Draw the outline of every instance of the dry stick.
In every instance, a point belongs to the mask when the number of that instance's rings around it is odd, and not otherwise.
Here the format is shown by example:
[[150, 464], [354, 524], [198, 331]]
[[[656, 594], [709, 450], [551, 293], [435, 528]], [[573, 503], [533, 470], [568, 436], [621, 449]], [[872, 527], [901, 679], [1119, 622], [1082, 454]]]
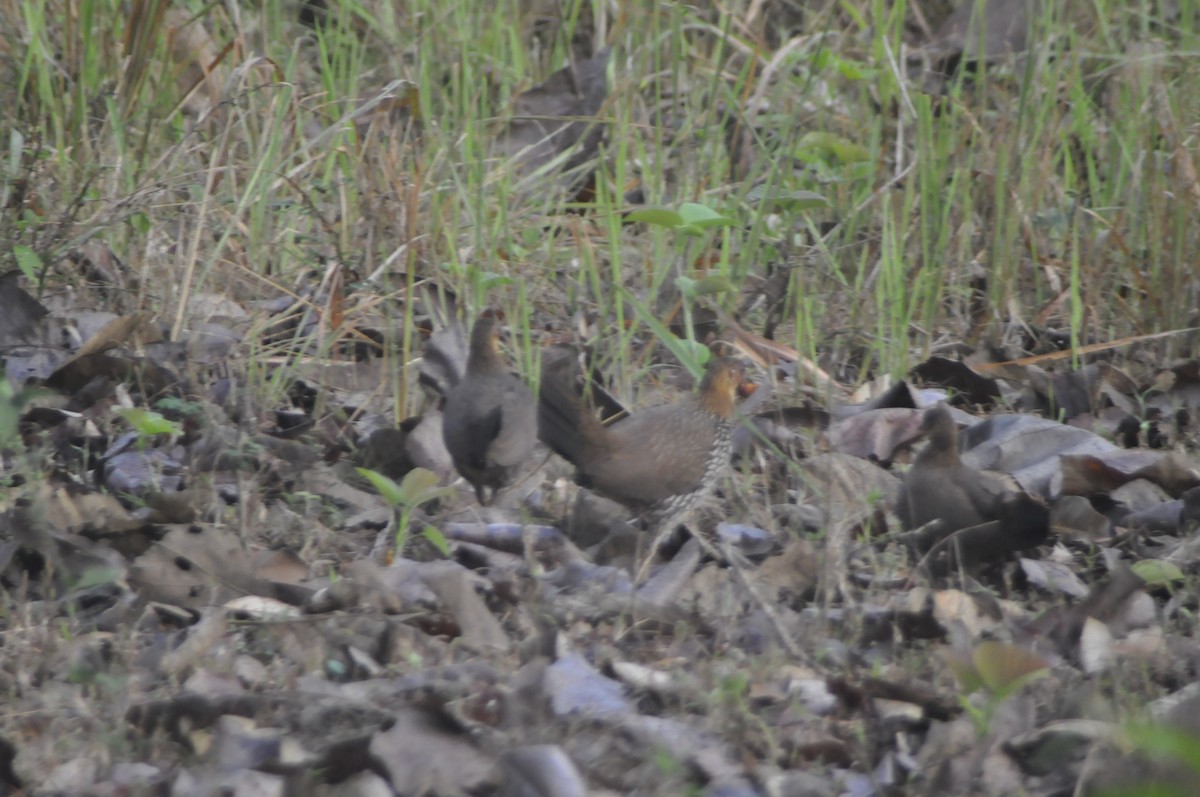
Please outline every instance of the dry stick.
[[732, 333], [736, 342], [750, 351], [746, 352], [762, 364], [770, 365], [769, 358], [793, 363], [808, 376], [808, 381], [832, 394], [845, 395], [846, 391], [836, 380], [823, 370], [814, 362], [804, 357], [793, 348], [747, 331], [719, 306], [713, 305], [719, 319], [724, 327]]
[[[803, 651], [789, 633], [775, 609], [745, 574], [744, 558], [733, 549], [731, 543], [722, 543], [723, 550], [719, 551], [706, 537], [697, 530], [692, 532], [692, 536], [706, 553], [716, 561], [726, 561], [738, 582], [750, 596], [767, 619], [788, 654], [798, 659], [803, 658]], [[657, 534], [634, 578], [634, 584], [640, 583], [647, 572], [660, 543], [675, 530], [677, 526], [665, 529]]]
[[849, 565], [852, 549], [850, 531], [857, 526], [857, 522], [846, 518], [842, 518], [832, 523], [828, 533], [827, 552], [830, 556], [826, 561], [823, 579], [826, 590], [826, 606], [835, 597], [828, 592], [830, 583], [835, 583], [845, 605], [853, 608], [859, 605], [850, 577], [850, 569]]
[[725, 558], [739, 583], [753, 599], [769, 622], [788, 654], [798, 659], [803, 659], [803, 651], [791, 636], [775, 609], [746, 575], [743, 563], [743, 559], [737, 551], [733, 549], [731, 543], [726, 542], [722, 545], [725, 550]]
[[1057, 360], [1104, 351], [1135, 343], [1182, 334], [1200, 331], [1200, 327], [1192, 327], [1161, 332], [1127, 337], [1107, 342], [1091, 344], [1073, 349], [1058, 351], [995, 363], [972, 365], [971, 369], [978, 372], [984, 372], [999, 369], [1008, 366], [1019, 366]]

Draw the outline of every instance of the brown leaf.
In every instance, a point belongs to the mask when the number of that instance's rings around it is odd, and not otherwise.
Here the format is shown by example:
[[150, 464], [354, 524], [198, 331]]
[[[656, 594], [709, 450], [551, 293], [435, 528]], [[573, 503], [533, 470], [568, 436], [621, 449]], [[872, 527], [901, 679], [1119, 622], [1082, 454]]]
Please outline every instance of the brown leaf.
[[30, 294], [20, 287], [21, 272], [14, 270], [0, 275], [0, 346], [5, 348], [29, 342], [35, 333], [37, 323], [48, 314], [48, 310]]
[[[980, 3], [975, 0], [963, 0], [938, 29], [927, 48], [936, 57], [945, 58], [957, 55], [967, 61], [996, 59], [1023, 51], [1026, 46], [1027, 20], [1029, 0], [990, 0]], [[979, 50], [982, 34], [982, 51]]]
[[564, 167], [568, 172], [593, 158], [603, 133], [603, 127], [593, 117], [598, 113], [607, 95], [606, 73], [610, 50], [606, 47], [590, 59], [566, 66], [553, 74], [543, 83], [520, 94], [512, 103], [513, 118], [496, 137], [495, 152], [512, 160], [519, 175], [528, 176], [578, 144], [579, 148]]
[[171, 56], [176, 64], [176, 87], [185, 111], [196, 115], [216, 107], [221, 101], [221, 77], [217, 71], [220, 59], [228, 49], [219, 48], [203, 24], [184, 8], [169, 7], [165, 22], [169, 40]]

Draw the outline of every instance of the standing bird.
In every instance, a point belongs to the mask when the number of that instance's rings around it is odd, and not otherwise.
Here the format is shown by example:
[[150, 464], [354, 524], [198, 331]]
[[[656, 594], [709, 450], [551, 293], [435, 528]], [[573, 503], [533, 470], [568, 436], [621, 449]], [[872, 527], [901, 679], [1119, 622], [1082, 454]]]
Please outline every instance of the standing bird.
[[474, 324], [471, 334], [466, 369], [462, 379], [448, 391], [443, 411], [443, 440], [457, 470], [473, 487], [480, 503], [487, 506], [497, 490], [510, 483], [533, 449], [537, 433], [537, 413], [534, 398], [525, 383], [509, 371], [499, 350], [500, 322], [486, 311]]
[[958, 428], [949, 410], [944, 404], [939, 404], [925, 411], [920, 429], [928, 438], [927, 446], [918, 456], [902, 482], [895, 510], [906, 529], [916, 529], [934, 520], [942, 520], [944, 534], [998, 519], [1006, 489], [996, 478], [968, 466], [961, 461], [958, 449]]
[[745, 374], [741, 363], [732, 357], [712, 356], [698, 391], [676, 402], [650, 408], [607, 427], [584, 408], [568, 371], [560, 365], [543, 367], [538, 406], [538, 424], [540, 440], [576, 467], [575, 482], [623, 505], [638, 514], [647, 530], [666, 533], [683, 521], [690, 510], [711, 491], [730, 464], [734, 401]]
[[[943, 573], [959, 566], [974, 569], [1008, 561], [1014, 553], [1043, 545], [1049, 533], [1049, 512], [1043, 503], [1023, 492], [1010, 490], [995, 476], [972, 468], [962, 462], [958, 449], [958, 428], [948, 408], [940, 404], [927, 410], [922, 419], [921, 429], [928, 437], [928, 443], [903, 479], [895, 509], [905, 528], [915, 533], [908, 538], [910, 544], [934, 574]], [[931, 561], [925, 560], [935, 553], [939, 554]]]

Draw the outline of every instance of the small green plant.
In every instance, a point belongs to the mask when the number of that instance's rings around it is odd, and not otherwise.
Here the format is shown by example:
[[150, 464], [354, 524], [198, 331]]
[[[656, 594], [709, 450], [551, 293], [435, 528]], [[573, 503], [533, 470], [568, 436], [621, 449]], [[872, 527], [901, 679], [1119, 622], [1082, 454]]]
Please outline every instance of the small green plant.
[[[408, 541], [408, 531], [413, 511], [426, 503], [453, 493], [452, 488], [438, 486], [438, 476], [426, 468], [415, 468], [407, 473], [399, 483], [384, 475], [367, 468], [357, 468], [358, 472], [370, 482], [393, 510], [396, 530], [395, 548], [398, 555], [404, 551]], [[438, 529], [427, 525], [421, 530], [421, 535], [445, 556], [449, 555], [448, 545], [444, 536]]]
[[138, 449], [144, 449], [150, 439], [159, 436], [165, 436], [169, 439], [173, 440], [182, 434], [182, 426], [177, 422], [169, 420], [159, 413], [142, 408], [119, 408], [116, 413], [126, 420], [138, 435]]
[[7, 378], [0, 377], [0, 450], [4, 449], [19, 439], [19, 421], [23, 408], [41, 395], [49, 395], [48, 391], [27, 388], [17, 392]]
[[[995, 641], [986, 641], [974, 646], [968, 657], [956, 651], [947, 651], [944, 658], [962, 687], [959, 701], [974, 723], [977, 734], [982, 737], [987, 734], [996, 710], [1004, 701], [1028, 684], [1047, 674], [1049, 666], [1045, 660], [1033, 653], [1011, 644]], [[973, 701], [971, 696], [982, 692], [982, 701]]]
[[1102, 789], [1098, 793], [1098, 797], [1186, 797], [1194, 793], [1194, 789], [1179, 782], [1189, 770], [1194, 775], [1200, 775], [1200, 737], [1184, 729], [1159, 723], [1133, 722], [1124, 727], [1121, 743], [1124, 748], [1165, 766], [1162, 777], [1158, 778], [1151, 776], [1148, 782]]
[[1145, 582], [1148, 587], [1161, 587], [1169, 589], [1172, 584], [1183, 581], [1185, 577], [1181, 569], [1172, 562], [1161, 559], [1144, 559], [1132, 564], [1131, 568], [1135, 574]]
[[699, 203], [686, 202], [681, 204], [678, 211], [659, 207], [645, 208], [629, 214], [626, 219], [631, 222], [642, 222], [671, 229], [683, 235], [693, 237], [701, 237], [710, 228], [735, 226], [735, 220]]
[[[681, 305], [688, 337], [684, 340], [674, 337], [658, 319], [653, 311], [627, 292], [624, 296], [639, 317], [681, 362], [698, 375], [708, 357], [707, 348], [691, 337], [694, 303], [701, 297], [721, 294], [731, 291], [734, 286], [726, 274], [717, 273], [695, 278], [679, 273], [674, 281], [683, 299]], [[676, 210], [660, 207], [643, 208], [626, 216], [627, 221], [644, 223], [674, 231], [682, 238], [679, 244], [681, 262], [689, 262], [690, 239], [704, 237], [709, 229], [734, 227], [737, 223], [735, 219], [700, 203], [684, 202]]]

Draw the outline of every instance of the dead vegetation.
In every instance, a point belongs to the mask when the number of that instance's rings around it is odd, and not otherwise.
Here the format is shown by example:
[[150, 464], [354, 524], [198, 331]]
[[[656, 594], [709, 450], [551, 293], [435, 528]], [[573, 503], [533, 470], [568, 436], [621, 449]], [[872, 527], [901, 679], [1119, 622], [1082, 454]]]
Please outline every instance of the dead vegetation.
[[[1200, 761], [1196, 631], [1200, 473], [1197, 463], [1196, 256], [1200, 191], [1194, 159], [1196, 4], [996, 1], [962, 3], [490, 4], [53, 2], [0, 2], [4, 153], [0, 166], [0, 596], [0, 794], [575, 795], [1190, 795]], [[534, 448], [534, 405], [545, 376], [560, 424]], [[486, 365], [469, 371], [466, 326], [487, 306]], [[724, 358], [692, 399], [711, 347]], [[744, 367], [731, 433], [725, 405]]]

